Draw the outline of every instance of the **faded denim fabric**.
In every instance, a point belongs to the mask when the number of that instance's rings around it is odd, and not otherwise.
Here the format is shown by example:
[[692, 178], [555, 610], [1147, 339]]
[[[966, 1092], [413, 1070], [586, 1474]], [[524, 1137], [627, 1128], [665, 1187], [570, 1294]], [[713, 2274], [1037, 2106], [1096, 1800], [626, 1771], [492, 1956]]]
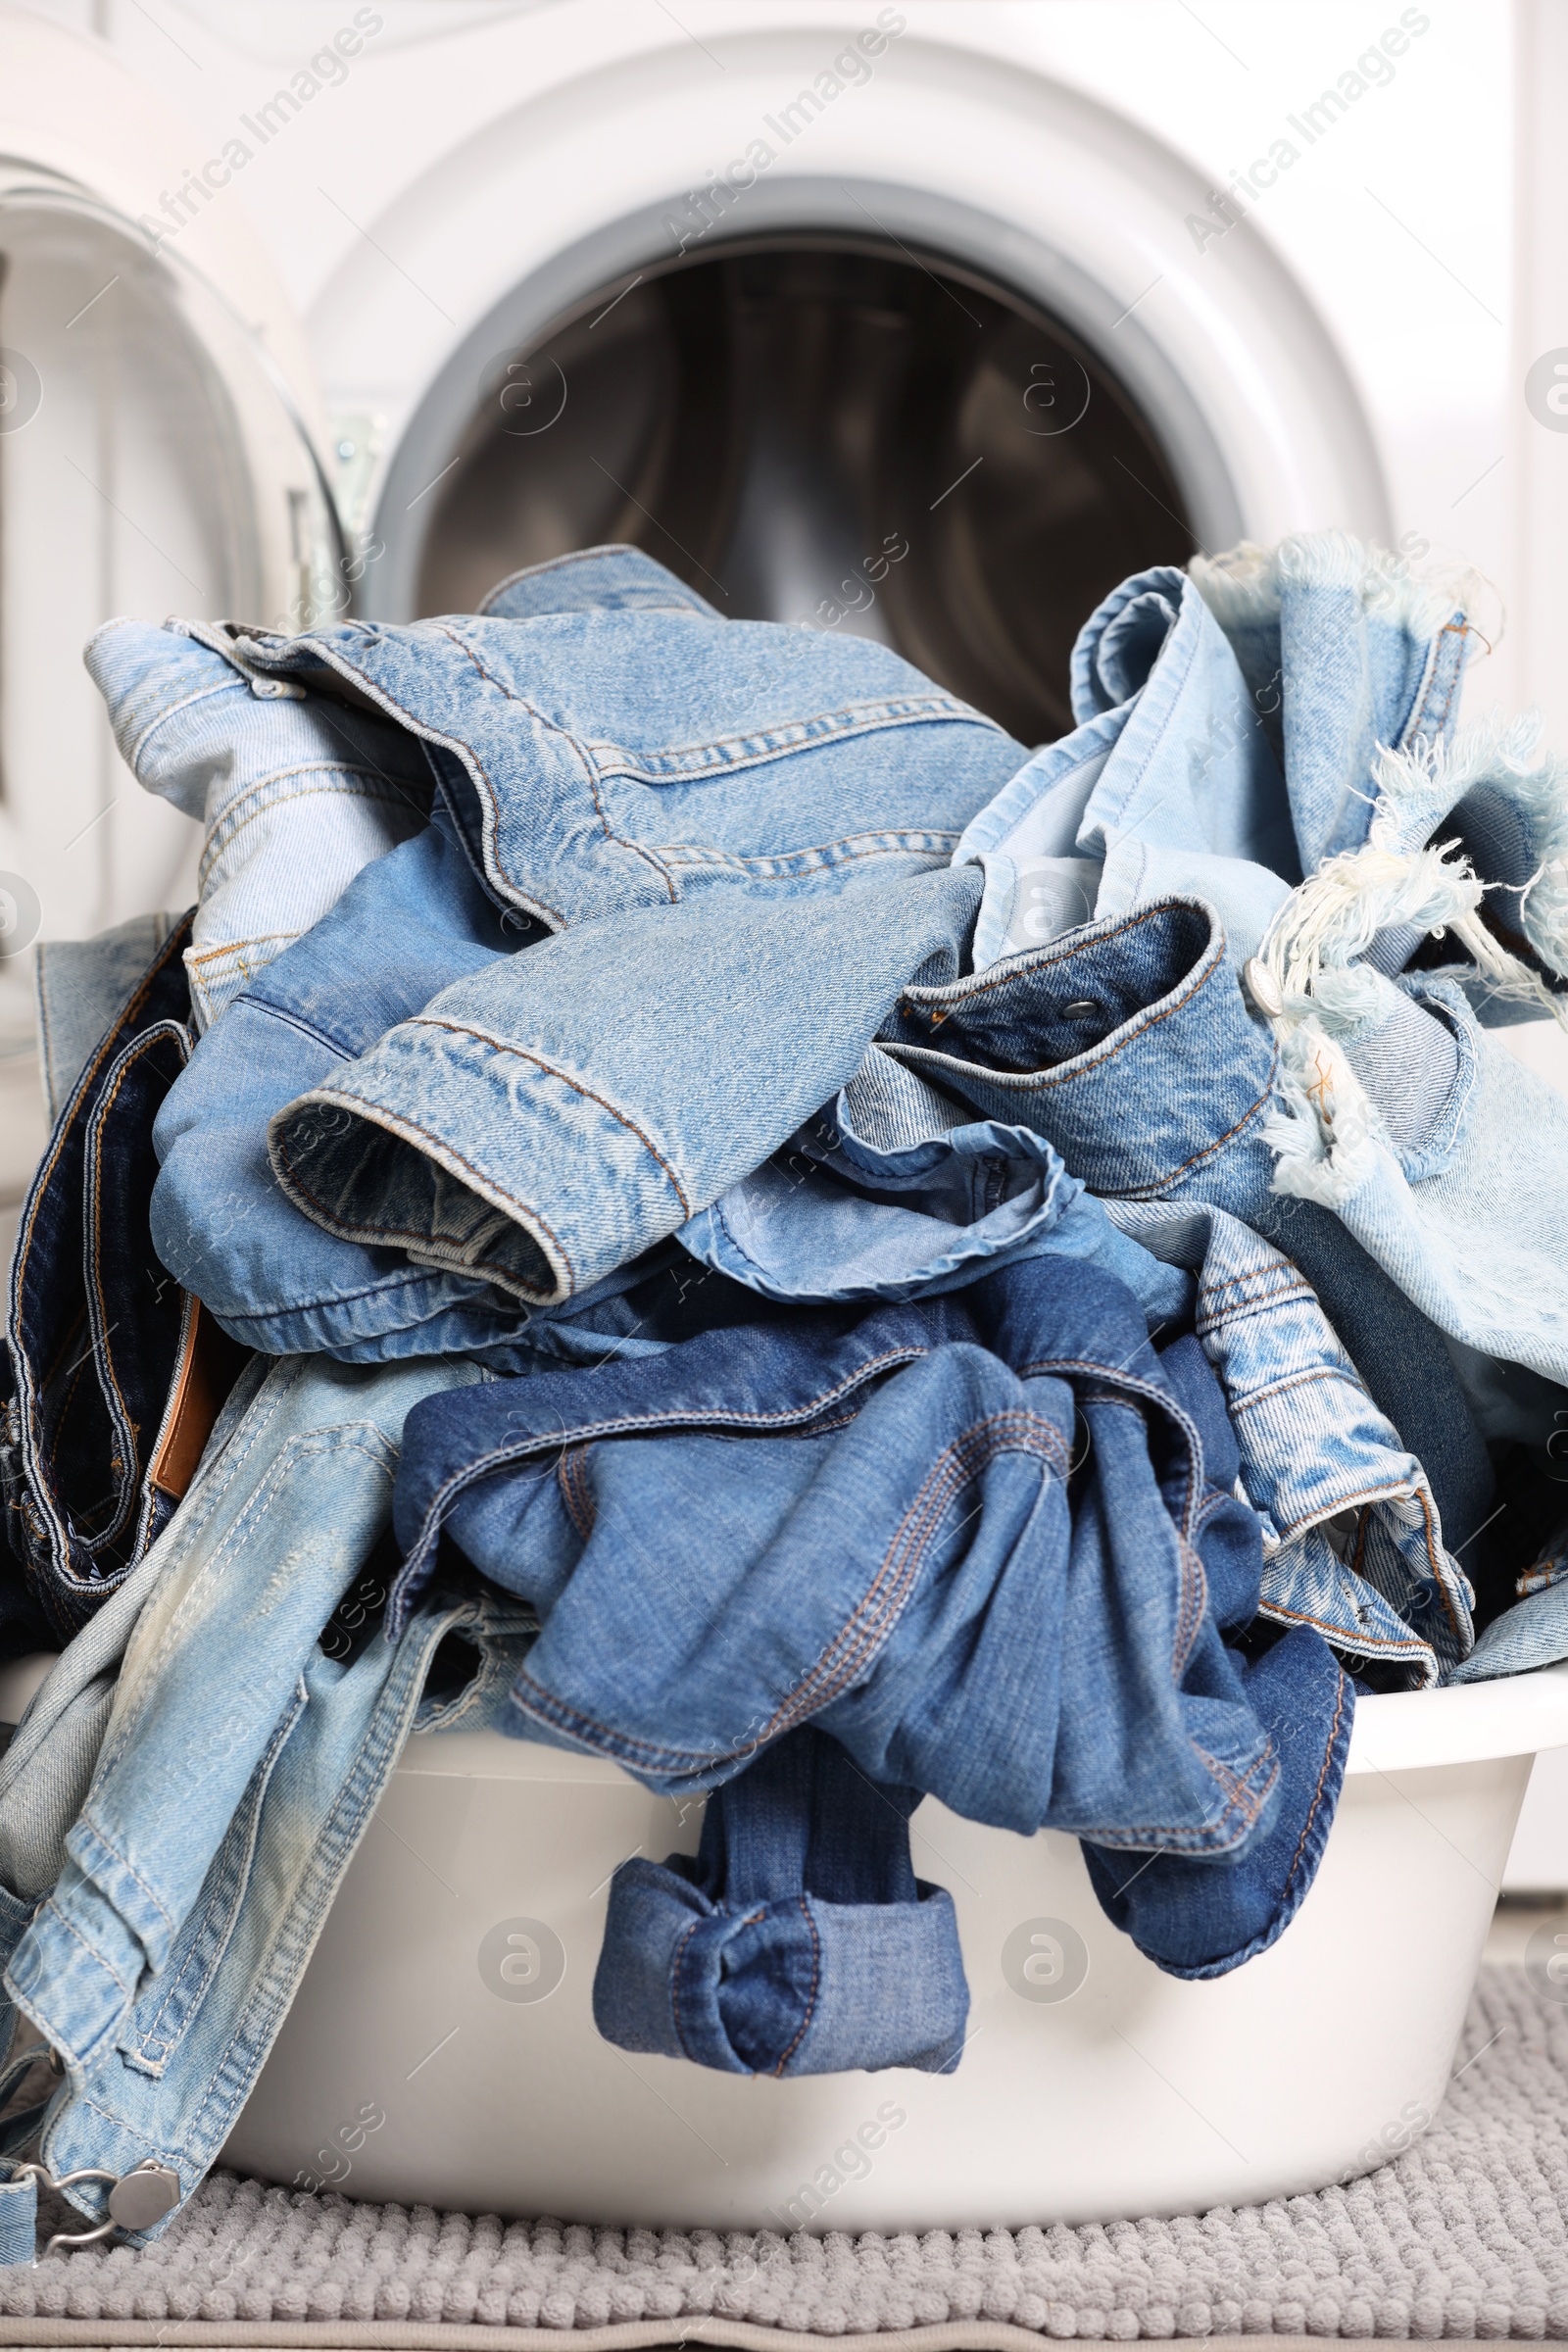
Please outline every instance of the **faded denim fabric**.
[[40, 1069], [50, 1125], [57, 1121], [94, 1051], [124, 1010], [165, 945], [184, 919], [175, 913], [138, 915], [108, 931], [83, 940], [39, 942], [34, 951], [34, 984]]
[[662, 908], [634, 908], [612, 924], [582, 923], [454, 984], [362, 1056], [272, 1118], [270, 1156], [281, 1190], [319, 1226], [343, 1239], [400, 1246], [411, 1262], [450, 1276], [483, 1276], [523, 1303], [549, 1307], [579, 1298], [671, 1234], [777, 1149], [826, 1097], [853, 1077], [906, 978], [944, 979], [957, 973], [979, 887], [971, 872], [946, 868], [836, 890], [760, 900], [739, 889]]
[[952, 1895], [914, 1877], [907, 1826], [921, 1791], [872, 1786], [837, 1742], [808, 1724], [787, 1734], [708, 1798], [698, 1855], [627, 1860], [614, 1873], [594, 1990], [594, 2019], [604, 2037], [624, 2048], [690, 2060], [718, 2070], [777, 2078], [897, 2066], [947, 2073], [960, 2057], [969, 2002]]
[[[239, 660], [310, 683], [311, 706], [349, 688], [401, 719], [438, 769], [449, 812], [439, 823], [425, 866], [362, 873], [333, 913], [240, 1000], [245, 1033], [208, 1039], [158, 1131], [165, 1169], [154, 1210], [160, 1250], [228, 1329], [266, 1348], [322, 1347], [349, 1357], [508, 1344], [537, 1306], [580, 1302], [769, 1155], [860, 1061], [903, 977], [958, 968], [980, 884], [946, 865], [964, 821], [1024, 756], [1001, 731], [876, 645], [846, 640], [798, 661], [797, 631], [722, 621], [645, 556], [605, 548], [516, 576], [492, 598], [497, 614], [382, 632], [355, 624], [297, 641], [237, 639]], [[327, 971], [339, 956], [359, 973], [363, 1004], [344, 1004]], [[290, 1083], [280, 1094], [258, 1064], [263, 1033]], [[284, 1200], [314, 1222], [315, 1236], [289, 1238]], [[270, 1122], [270, 1173], [261, 1170], [258, 1123]], [[461, 839], [475, 869], [465, 879], [450, 849]], [[412, 954], [395, 925], [414, 919]]]
[[300, 1215], [276, 1185], [267, 1154], [268, 1121], [295, 1097], [334, 1075], [457, 977], [508, 953], [504, 920], [474, 879], [443, 809], [422, 832], [363, 871], [328, 915], [254, 979], [196, 1047], [183, 1082], [169, 1095], [153, 1133], [161, 1168], [152, 1197], [151, 1229], [159, 1257], [236, 1339], [273, 1354], [323, 1350], [348, 1361], [480, 1350], [507, 1344], [527, 1318], [514, 1299], [492, 1286], [483, 1263], [468, 1275], [417, 1267], [396, 1247], [371, 1248], [328, 1234]]
[[1170, 1326], [1190, 1315], [1192, 1283], [1118, 1231], [1100, 1202], [1069, 1175], [1052, 1145], [1025, 1127], [970, 1121], [962, 1108], [874, 1048], [847, 1087], [777, 1154], [682, 1228], [677, 1239], [692, 1255], [760, 1294], [782, 1301], [899, 1298], [958, 1288], [994, 1267], [1044, 1251], [1097, 1265], [1126, 1285], [1152, 1321]]
[[614, 542], [577, 551], [513, 572], [490, 589], [477, 607], [481, 615], [516, 620], [568, 612], [655, 612], [692, 614], [710, 621], [722, 617], [713, 606], [642, 550]]
[[[1270, 1890], [1235, 1877], [1235, 1860], [1272, 1833], [1288, 1790], [1306, 1791], [1286, 1853], [1304, 1851], [1312, 1806], [1333, 1805], [1350, 1715], [1345, 1679], [1317, 1633], [1294, 1627], [1267, 1653], [1282, 1721], [1311, 1749], [1311, 1772], [1294, 1779], [1247, 1695], [1258, 1664], [1226, 1646], [1256, 1615], [1261, 1555], [1256, 1514], [1229, 1491], [1237, 1466], [1217, 1386], [1196, 1340], [1156, 1353], [1133, 1298], [1097, 1269], [1041, 1257], [987, 1274], [961, 1292], [869, 1311], [798, 1309], [773, 1324], [719, 1328], [640, 1362], [492, 1384], [458, 1405], [432, 1398], [409, 1416], [395, 1518], [410, 1552], [393, 1605], [409, 1608], [430, 1571], [439, 1536], [537, 1610], [543, 1629], [500, 1728], [609, 1756], [666, 1792], [723, 1787], [773, 1741], [807, 1721], [833, 1737], [870, 1781], [924, 1789], [966, 1816], [1024, 1833], [1054, 1826], [1117, 1850], [1228, 1857], [1225, 1925], [1250, 1941], [1269, 1930]], [[1207, 1465], [1193, 1399], [1203, 1402], [1222, 1486]]]
[[[1396, 1163], [1385, 1194], [1406, 1209], [1406, 1226], [1281, 1191], [1276, 1176], [1278, 1121], [1286, 1102], [1273, 1030], [1239, 986], [1218, 920], [1203, 903], [1170, 900], [1092, 926], [942, 988], [907, 986], [881, 1039], [883, 1048], [988, 1118], [1030, 1126], [1054, 1144], [1070, 1171], [1107, 1201], [1164, 1200], [1220, 1207], [1260, 1231], [1299, 1265], [1378, 1403], [1429, 1474], [1451, 1549], [1466, 1544], [1491, 1511], [1491, 1469], [1446, 1351], [1426, 1321], [1527, 1363], [1552, 1351], [1568, 1315], [1541, 1230], [1546, 1200], [1527, 1205], [1523, 1233], [1494, 1230], [1508, 1212], [1485, 1182], [1511, 1187], [1498, 1121], [1483, 1117], [1452, 1188], [1441, 1152], [1410, 1158], [1411, 1182]], [[1452, 1078], [1445, 1095], [1441, 1056], [1427, 1100], [1404, 1082], [1437, 1021], [1400, 989], [1392, 991], [1417, 1028], [1415, 1061], [1369, 1053], [1364, 1067], [1387, 1091], [1392, 1116], [1453, 1122]], [[1528, 1167], [1568, 1122], [1568, 1106], [1509, 1057], [1496, 1082], [1537, 1124], [1522, 1153]], [[1516, 1250], [1531, 1263], [1511, 1301], [1502, 1299], [1485, 1268]], [[1494, 1069], [1505, 1049], [1478, 1035], [1461, 999], [1454, 1023]], [[1471, 1289], [1460, 1290], [1459, 1267], [1472, 1269]]]
[[204, 825], [199, 906], [186, 956], [195, 1028], [202, 1031], [257, 972], [331, 906], [357, 871], [424, 824], [433, 783], [419, 745], [378, 715], [306, 695], [298, 685], [259, 674], [242, 661], [224, 630], [186, 620], [160, 628], [135, 619], [106, 622], [85, 649], [86, 667], [104, 697], [121, 754], [144, 787]]
[[977, 968], [1097, 920], [1174, 894], [1203, 898], [1220, 915], [1239, 964], [1255, 951], [1288, 891], [1331, 852], [1359, 846], [1366, 836], [1370, 781], [1381, 749], [1397, 749], [1418, 765], [1451, 735], [1468, 631], [1450, 591], [1407, 583], [1392, 561], [1333, 531], [1290, 540], [1270, 554], [1250, 546], [1184, 571], [1164, 566], [1130, 578], [1102, 603], [1079, 635], [1071, 665], [1075, 733], [1040, 751], [967, 829], [956, 857], [983, 864], [987, 884], [973, 950]]
[[1568, 1293], [1563, 1282], [1563, 1233], [1568, 1214], [1568, 1099], [1526, 1067], [1479, 1023], [1464, 991], [1450, 977], [1415, 971], [1392, 981], [1364, 962], [1322, 975], [1301, 1011], [1296, 999], [1274, 1025], [1282, 1044], [1280, 1104], [1265, 1137], [1279, 1157], [1274, 1189], [1327, 1205], [1427, 1316], [1450, 1337], [1477, 1350], [1515, 1361], [1559, 1384], [1568, 1381]]
[[1362, 1671], [1372, 1667], [1392, 1687], [1427, 1687], [1469, 1652], [1473, 1639], [1471, 1587], [1444, 1544], [1441, 1519], [1426, 1472], [1376, 1406], [1298, 1268], [1238, 1219], [1214, 1208], [1130, 1200], [1114, 1205], [1114, 1220], [1149, 1248], [1198, 1274], [1196, 1329], [1220, 1384], [1239, 1457], [1242, 1486], [1260, 1518], [1263, 1546], [1259, 1614], [1277, 1623], [1310, 1625]]
[[[258, 977], [200, 1045], [154, 1130], [162, 1166], [151, 1208], [158, 1255], [236, 1338], [273, 1352], [319, 1348], [351, 1361], [463, 1349], [504, 1366], [545, 1305], [577, 1315], [633, 1279], [645, 1250], [685, 1223], [701, 1196], [746, 1174], [814, 1109], [826, 1088], [853, 1075], [897, 993], [899, 969], [956, 970], [977, 885], [944, 870], [877, 890], [875, 929], [860, 917], [858, 893], [778, 908], [742, 900], [627, 918], [606, 942], [596, 924], [512, 955], [504, 919], [477, 884], [442, 811], [428, 829], [359, 876], [332, 913]], [[512, 1052], [471, 1039], [460, 1133], [545, 1207], [549, 1257], [513, 1214], [332, 1106], [389, 1048], [412, 1085], [443, 1089], [442, 1075], [420, 1063], [420, 1034], [458, 1049], [462, 973], [505, 982], [519, 1042]], [[353, 1151], [364, 1216], [379, 1243], [301, 1217], [267, 1156], [270, 1120], [287, 1154], [317, 1137], [306, 1160]], [[677, 1040], [664, 1033], [658, 984], [682, 969], [688, 986], [708, 974]], [[559, 1073], [597, 1062], [596, 1078], [573, 1087]], [[795, 998], [798, 1025], [781, 1027], [779, 1004]], [[290, 1115], [284, 1107], [303, 1096], [325, 1108]], [[417, 1219], [429, 1208], [443, 1229], [421, 1236]]]
[[862, 869], [907, 874], [949, 858], [966, 822], [1022, 761], [1023, 747], [887, 649], [863, 639], [811, 639], [809, 664], [799, 662], [800, 632], [777, 624], [722, 620], [676, 582], [657, 590], [659, 567], [635, 550], [593, 550], [594, 564], [555, 564], [516, 577], [496, 595], [509, 613], [448, 616], [400, 627], [351, 621], [290, 639], [265, 632], [238, 635], [235, 651], [253, 668], [329, 695], [347, 690], [426, 743], [470, 853], [500, 901], [557, 930], [593, 918], [672, 906], [737, 882], [765, 895], [839, 886]]
[[[498, 1594], [433, 1595], [395, 1647], [375, 1623], [392, 1563], [384, 1555], [399, 1430], [412, 1400], [475, 1377], [462, 1364], [366, 1372], [295, 1359], [275, 1366], [237, 1413], [157, 1551], [158, 1576], [131, 1636], [86, 1802], [65, 1841], [65, 1867], [11, 1951], [5, 1990], [66, 2064], [43, 2126], [41, 2160], [56, 2176], [88, 2165], [120, 2175], [151, 2156], [172, 2169], [188, 2197], [219, 2151], [280, 2026], [317, 1933], [410, 1730], [485, 1724], [532, 1640], [531, 1621]], [[479, 1671], [458, 1689], [421, 1695], [436, 1647], [451, 1632], [479, 1653]], [[92, 2183], [70, 2193], [96, 2220], [105, 2189]]]

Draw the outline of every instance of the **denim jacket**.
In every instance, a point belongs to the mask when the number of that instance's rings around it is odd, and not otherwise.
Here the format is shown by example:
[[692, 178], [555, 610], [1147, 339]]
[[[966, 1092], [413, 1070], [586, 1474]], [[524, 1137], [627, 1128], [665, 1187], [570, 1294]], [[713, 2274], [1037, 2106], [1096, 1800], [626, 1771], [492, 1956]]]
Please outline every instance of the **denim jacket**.
[[317, 1346], [350, 1356], [488, 1344], [517, 1330], [528, 1309], [578, 1300], [753, 1169], [856, 1070], [904, 979], [957, 972], [981, 880], [948, 862], [964, 823], [1025, 757], [1020, 746], [879, 646], [715, 618], [635, 550], [610, 550], [525, 575], [500, 597], [501, 613], [384, 631], [353, 624], [296, 641], [236, 641], [248, 665], [328, 696], [350, 688], [418, 738], [444, 788], [440, 824], [361, 872], [323, 922], [255, 979], [200, 1047], [157, 1132], [164, 1167], [153, 1210], [160, 1254], [236, 1335], [268, 1348]]

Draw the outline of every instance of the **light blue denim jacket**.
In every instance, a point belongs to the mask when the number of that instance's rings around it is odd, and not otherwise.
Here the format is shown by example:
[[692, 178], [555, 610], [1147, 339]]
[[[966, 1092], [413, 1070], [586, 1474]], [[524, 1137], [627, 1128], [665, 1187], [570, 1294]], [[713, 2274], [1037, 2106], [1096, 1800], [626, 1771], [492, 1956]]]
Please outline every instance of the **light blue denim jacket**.
[[[579, 1300], [758, 1166], [856, 1070], [906, 978], [957, 973], [981, 881], [949, 861], [964, 823], [1024, 758], [1021, 746], [878, 645], [717, 618], [645, 556], [610, 549], [522, 575], [500, 595], [501, 613], [385, 630], [350, 624], [296, 641], [238, 639], [241, 659], [326, 697], [350, 688], [418, 737], [443, 782], [442, 825], [359, 874], [325, 922], [272, 962], [200, 1046], [156, 1130], [163, 1169], [152, 1215], [160, 1256], [234, 1335], [263, 1348], [379, 1353], [490, 1344], [535, 1308]], [[402, 883], [420, 864], [416, 910]]]
[[981, 862], [988, 878], [973, 952], [977, 968], [1082, 924], [1171, 895], [1201, 896], [1222, 917], [1238, 965], [1253, 953], [1289, 891], [1327, 855], [1363, 844], [1370, 812], [1369, 784], [1380, 748], [1398, 749], [1416, 762], [1452, 735], [1469, 629], [1455, 602], [1463, 587], [1415, 581], [1394, 561], [1335, 531], [1195, 562], [1187, 573], [1165, 566], [1130, 578], [1102, 602], [1079, 633], [1070, 667], [1076, 732], [1042, 750], [967, 830], [956, 857]]

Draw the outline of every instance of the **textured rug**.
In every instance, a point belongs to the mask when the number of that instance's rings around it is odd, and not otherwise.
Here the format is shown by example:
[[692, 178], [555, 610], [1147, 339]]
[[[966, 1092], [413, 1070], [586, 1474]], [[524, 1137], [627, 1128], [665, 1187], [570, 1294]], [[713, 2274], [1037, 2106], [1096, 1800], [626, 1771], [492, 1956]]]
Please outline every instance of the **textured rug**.
[[1095, 2341], [1301, 2334], [1342, 2338], [1568, 2339], [1568, 2009], [1538, 1993], [1521, 1967], [1484, 1970], [1446, 2103], [1428, 2132], [1395, 2163], [1343, 2188], [1198, 2218], [988, 2232], [804, 2236], [624, 2231], [362, 2204], [215, 2176], [160, 2243], [146, 2251], [88, 2249], [0, 2274], [0, 2344], [498, 2345], [518, 2352], [570, 2331], [575, 2352], [697, 2342], [780, 2352], [830, 2336], [843, 2348], [874, 2338], [876, 2352], [1023, 2347], [1042, 2336]]

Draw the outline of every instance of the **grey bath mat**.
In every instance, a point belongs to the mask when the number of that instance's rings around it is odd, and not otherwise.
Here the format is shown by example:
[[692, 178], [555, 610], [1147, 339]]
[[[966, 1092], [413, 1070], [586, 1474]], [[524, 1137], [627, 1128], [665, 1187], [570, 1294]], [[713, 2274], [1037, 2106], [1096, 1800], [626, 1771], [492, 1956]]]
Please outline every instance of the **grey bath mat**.
[[597, 2230], [549, 2221], [515, 2224], [303, 2194], [217, 2175], [159, 2244], [146, 2251], [89, 2249], [0, 2274], [0, 2344], [497, 2346], [515, 2352], [569, 2336], [575, 2352], [689, 2342], [786, 2352], [822, 2337], [882, 2352], [1000, 2352], [1050, 2337], [1110, 2342], [1156, 2338], [1304, 2334], [1341, 2338], [1568, 2338], [1568, 2010], [1538, 1992], [1521, 1967], [1491, 1967], [1482, 1974], [1446, 2105], [1423, 2138], [1391, 2165], [1348, 2185], [1257, 2208], [1113, 2226], [856, 2238]]

